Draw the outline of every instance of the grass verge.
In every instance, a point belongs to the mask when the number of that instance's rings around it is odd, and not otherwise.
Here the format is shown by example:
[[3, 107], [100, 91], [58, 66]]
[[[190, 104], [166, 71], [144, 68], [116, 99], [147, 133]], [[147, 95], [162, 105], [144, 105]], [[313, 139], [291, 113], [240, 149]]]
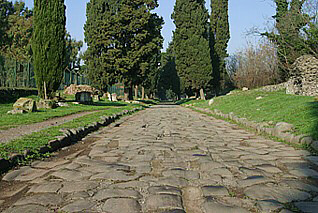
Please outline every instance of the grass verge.
[[232, 95], [222, 96], [214, 98], [213, 105], [209, 106], [209, 101], [201, 101], [191, 100], [180, 104], [183, 105], [188, 105], [190, 104], [196, 107], [204, 108], [208, 108], [211, 110], [217, 109], [226, 114], [232, 112], [237, 116], [246, 118], [249, 120], [257, 122], [267, 122], [273, 125], [279, 122], [286, 122], [294, 125], [295, 129], [295, 134], [299, 135], [302, 134], [312, 136], [316, 141], [318, 138], [318, 103], [314, 97], [290, 95], [285, 94], [285, 91], [271, 92], [266, 92], [254, 90], [249, 91], [235, 91]]
[[42, 109], [37, 112], [31, 113], [12, 115], [6, 113], [10, 110], [12, 110], [13, 103], [5, 104], [0, 104], [0, 130], [5, 130], [11, 128], [18, 127], [16, 126], [31, 124], [41, 122], [53, 118], [58, 117], [62, 117], [68, 115], [86, 111], [92, 111], [108, 109], [111, 107], [120, 107], [127, 106], [127, 103], [123, 102], [118, 102], [100, 101], [96, 102], [92, 105], [74, 104], [70, 102], [66, 103], [70, 106], [66, 107], [59, 107], [55, 109]]
[[51, 127], [14, 140], [8, 143], [0, 144], [0, 158], [9, 159], [13, 153], [22, 154], [25, 150], [29, 150], [37, 155], [39, 148], [47, 144], [51, 140], [55, 139], [55, 137], [63, 135], [63, 133], [59, 131], [62, 128], [68, 129], [82, 127], [90, 124], [94, 122], [99, 121], [101, 116], [109, 116], [120, 112], [124, 110], [130, 110], [141, 105], [130, 104], [126, 104], [128, 105], [117, 107], [108, 107], [108, 109], [97, 112], [87, 115], [78, 118], [58, 126]]

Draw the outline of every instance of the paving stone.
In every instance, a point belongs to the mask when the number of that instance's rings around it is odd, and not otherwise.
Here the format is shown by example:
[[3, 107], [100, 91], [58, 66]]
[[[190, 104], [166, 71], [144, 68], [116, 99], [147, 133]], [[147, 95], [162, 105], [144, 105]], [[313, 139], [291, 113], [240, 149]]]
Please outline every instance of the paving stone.
[[71, 213], [74, 212], [88, 212], [84, 210], [89, 210], [94, 207], [95, 204], [94, 203], [87, 200], [77, 200], [73, 202], [69, 204], [68, 204], [61, 209], [63, 211]]
[[3, 212], [4, 213], [25, 213], [23, 212], [28, 213], [30, 212], [35, 213], [39, 213], [50, 212], [48, 211], [50, 210], [45, 207], [39, 205], [35, 205], [31, 204], [33, 205], [29, 205], [17, 206], [11, 207]]
[[308, 184], [305, 183], [299, 180], [287, 180], [285, 181], [280, 182], [284, 184], [285, 184], [292, 188], [298, 189], [302, 191], [313, 192], [318, 192], [318, 187]]
[[262, 165], [257, 166], [257, 168], [265, 171], [266, 172], [275, 174], [283, 172], [278, 168], [269, 164], [264, 164]]
[[182, 202], [180, 197], [176, 195], [160, 194], [158, 195], [151, 195], [148, 197], [147, 198], [145, 203], [146, 205], [146, 209], [149, 211], [153, 211], [163, 209], [183, 209]]
[[246, 213], [250, 212], [244, 209], [244, 208], [233, 206], [225, 205], [217, 202], [217, 201], [209, 199], [207, 199], [203, 204], [204, 213]]
[[62, 193], [71, 193], [78, 192], [87, 191], [91, 190], [95, 188], [100, 184], [96, 182], [86, 181], [81, 181], [77, 182], [71, 181], [73, 182], [62, 182], [63, 186], [59, 192]]
[[98, 191], [93, 197], [94, 200], [96, 200], [100, 201], [105, 200], [111, 198], [129, 198], [140, 199], [141, 197], [140, 193], [134, 190], [128, 189], [105, 189]]
[[257, 185], [249, 187], [248, 188], [244, 190], [245, 196], [246, 195], [251, 198], [258, 200], [275, 200], [281, 203], [286, 203], [294, 201], [300, 201], [305, 200], [311, 197], [310, 193], [305, 192], [295, 189], [283, 186], [269, 185], [271, 186], [265, 185]]
[[0, 207], [5, 201], [4, 200], [0, 200]]
[[24, 197], [15, 203], [14, 205], [17, 206], [32, 204], [36, 204], [44, 206], [55, 206], [61, 204], [63, 201], [62, 197], [60, 195], [54, 194], [46, 193], [44, 194], [37, 194], [32, 196], [26, 197]]
[[135, 199], [127, 198], [109, 198], [104, 204], [102, 208], [104, 211], [112, 213], [122, 213], [126, 212], [133, 213], [141, 213], [141, 207], [139, 203]]
[[299, 177], [301, 177], [308, 178], [306, 177], [317, 178], [318, 180], [318, 172], [314, 170], [310, 169], [309, 169], [303, 168], [305, 169], [300, 169], [288, 171], [291, 173], [289, 174], [295, 175]]
[[214, 170], [210, 171], [210, 175], [212, 176], [215, 175], [219, 175], [223, 177], [229, 176], [233, 176], [233, 175], [230, 170], [229, 170], [225, 168], [218, 168], [216, 169], [212, 169]]
[[203, 188], [202, 186], [203, 195], [206, 196], [229, 196], [228, 190], [223, 186], [204, 186]]
[[313, 213], [317, 212], [318, 206], [318, 202], [296, 202], [295, 205], [298, 208], [303, 212], [306, 213]]
[[161, 185], [173, 186], [179, 188], [180, 188], [184, 187], [188, 185], [188, 181], [187, 180], [183, 178], [173, 177], [166, 177], [168, 178], [163, 178], [159, 179], [157, 183]]
[[250, 186], [264, 183], [272, 182], [274, 181], [266, 177], [262, 176], [251, 176], [243, 180], [239, 180], [238, 183], [239, 186], [243, 188], [248, 187]]
[[11, 191], [5, 190], [2, 192], [1, 191], [0, 198], [8, 198], [14, 196], [18, 194], [24, 190], [27, 189], [28, 186], [26, 185], [21, 185], [23, 186], [17, 185], [17, 186], [10, 190]]
[[4, 176], [2, 180], [9, 181], [14, 181], [12, 180], [19, 181], [30, 181], [37, 178], [41, 177], [48, 173], [50, 171], [39, 169], [34, 169], [30, 167], [22, 167], [21, 169], [13, 171]]
[[185, 170], [179, 170], [173, 169], [175, 170], [171, 170], [165, 171], [161, 174], [164, 176], [172, 176], [179, 177], [187, 179], [199, 179], [200, 177], [199, 173], [197, 171]]
[[104, 180], [121, 181], [130, 181], [138, 179], [141, 176], [135, 175], [131, 175], [128, 173], [121, 171], [114, 171], [110, 172], [107, 172], [94, 175], [89, 179], [93, 181], [96, 180]]
[[143, 181], [130, 181], [126, 182], [113, 184], [110, 186], [108, 187], [115, 188], [126, 188], [129, 189], [127, 188], [139, 189], [137, 190], [148, 188], [149, 185], [150, 184]]
[[35, 185], [31, 187], [31, 189], [27, 192], [30, 193], [55, 193], [60, 189], [62, 188], [62, 184], [57, 182], [52, 182], [50, 183], [46, 183], [38, 185]]
[[305, 159], [309, 160], [310, 162], [318, 166], [318, 156], [307, 156]]
[[33, 169], [34, 168], [45, 169], [51, 169], [55, 167], [63, 165], [69, 163], [69, 161], [67, 160], [60, 160], [58, 161], [48, 161], [36, 162], [32, 164]]
[[82, 180], [87, 178], [91, 176], [92, 174], [88, 172], [83, 171], [81, 172], [73, 170], [64, 170], [57, 171], [51, 174], [51, 176], [55, 177], [69, 181], [73, 181]]
[[151, 194], [172, 194], [181, 196], [181, 190], [175, 187], [169, 186], [154, 186], [149, 188], [148, 187], [148, 192]]
[[284, 207], [285, 206], [280, 203], [274, 200], [264, 200], [262, 201], [257, 201], [257, 205], [261, 212], [273, 212], [278, 210], [284, 208]]

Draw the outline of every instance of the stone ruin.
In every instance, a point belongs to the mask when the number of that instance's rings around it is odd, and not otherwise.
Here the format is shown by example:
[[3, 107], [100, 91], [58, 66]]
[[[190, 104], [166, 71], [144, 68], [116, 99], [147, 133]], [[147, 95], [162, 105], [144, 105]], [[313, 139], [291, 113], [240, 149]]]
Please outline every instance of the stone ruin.
[[291, 72], [291, 76], [287, 83], [286, 89], [286, 93], [289, 94], [293, 94], [307, 96], [318, 96], [318, 59], [313, 56], [309, 55], [305, 55], [298, 58], [293, 65], [293, 68]]
[[69, 87], [65, 88], [64, 93], [64, 94], [71, 95], [75, 95], [76, 93], [83, 92], [88, 92], [92, 94], [98, 94], [98, 90], [88, 85], [79, 85], [71, 84]]
[[8, 114], [21, 114], [29, 112], [36, 112], [37, 110], [36, 101], [29, 98], [19, 98], [13, 105], [13, 110], [9, 111], [8, 110]]

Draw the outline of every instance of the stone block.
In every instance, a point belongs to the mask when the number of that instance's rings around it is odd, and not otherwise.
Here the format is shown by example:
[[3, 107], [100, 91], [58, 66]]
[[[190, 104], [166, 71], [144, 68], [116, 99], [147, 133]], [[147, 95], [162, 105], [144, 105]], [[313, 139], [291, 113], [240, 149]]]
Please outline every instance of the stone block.
[[36, 102], [33, 100], [29, 98], [20, 98], [14, 103], [13, 108], [13, 110], [23, 110], [29, 112], [35, 112], [37, 109]]

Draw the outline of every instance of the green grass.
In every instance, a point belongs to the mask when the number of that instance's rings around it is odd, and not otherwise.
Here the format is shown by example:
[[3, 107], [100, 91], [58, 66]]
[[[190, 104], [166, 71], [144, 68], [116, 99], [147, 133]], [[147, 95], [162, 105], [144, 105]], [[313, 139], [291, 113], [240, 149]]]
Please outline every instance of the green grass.
[[51, 127], [47, 129], [37, 132], [31, 134], [12, 141], [8, 143], [4, 144], [0, 144], [0, 158], [8, 159], [12, 153], [23, 154], [24, 150], [29, 150], [37, 154], [39, 148], [45, 145], [47, 145], [48, 141], [53, 140], [57, 136], [63, 135], [63, 133], [59, 131], [62, 128], [68, 129], [75, 128], [88, 125], [96, 121], [99, 121], [101, 116], [108, 116], [113, 114], [118, 113], [124, 110], [130, 110], [140, 105], [129, 104], [129, 105], [117, 107], [108, 107], [108, 110], [99, 111], [73, 120], [58, 126]]
[[[81, 112], [88, 111], [93, 111], [106, 109], [112, 107], [116, 107], [126, 106], [127, 104], [123, 102], [115, 102], [102, 101], [98, 102], [94, 102], [94, 105], [72, 104], [71, 102], [67, 102], [69, 105], [69, 107], [59, 107], [55, 109], [42, 109], [37, 112], [32, 113], [12, 115], [6, 113], [10, 110], [12, 110], [13, 103], [7, 104], [0, 104], [0, 130], [3, 130], [16, 127], [22, 125], [37, 123], [43, 121], [56, 117], [60, 117]], [[36, 96], [31, 96], [31, 98], [36, 99]]]
[[[286, 122], [294, 125], [295, 127], [296, 134], [303, 134], [312, 136], [314, 139], [318, 139], [318, 103], [313, 97], [290, 95], [286, 95], [284, 91], [274, 92], [266, 92], [251, 90], [252, 91], [240, 92], [236, 92], [232, 95], [218, 97], [214, 98], [214, 102], [211, 106], [207, 105], [209, 101], [189, 101], [182, 104], [192, 104], [197, 107], [213, 109], [217, 109], [227, 114], [232, 112], [239, 117], [243, 117], [256, 122], [273, 122], [274, 124], [280, 122]], [[256, 98], [262, 96], [261, 100], [256, 100]]]

